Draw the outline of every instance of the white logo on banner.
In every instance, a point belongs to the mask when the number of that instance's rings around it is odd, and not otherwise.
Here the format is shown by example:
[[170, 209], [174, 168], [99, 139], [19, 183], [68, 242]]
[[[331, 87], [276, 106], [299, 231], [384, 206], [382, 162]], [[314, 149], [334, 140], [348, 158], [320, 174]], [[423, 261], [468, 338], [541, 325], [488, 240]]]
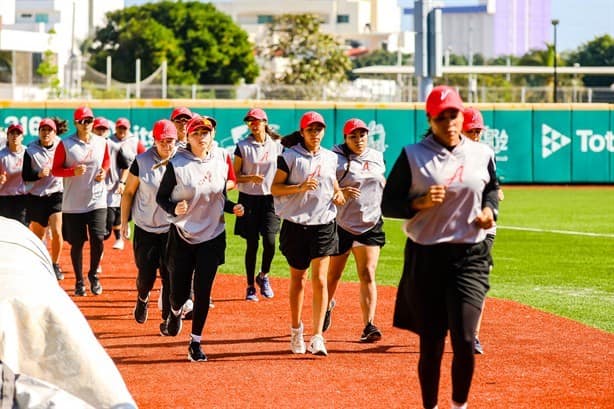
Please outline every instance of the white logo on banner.
[[571, 143], [571, 139], [567, 136], [561, 133], [556, 130], [545, 124], [542, 124], [542, 137], [541, 141], [542, 149], [542, 157], [543, 159], [547, 158], [559, 150]]

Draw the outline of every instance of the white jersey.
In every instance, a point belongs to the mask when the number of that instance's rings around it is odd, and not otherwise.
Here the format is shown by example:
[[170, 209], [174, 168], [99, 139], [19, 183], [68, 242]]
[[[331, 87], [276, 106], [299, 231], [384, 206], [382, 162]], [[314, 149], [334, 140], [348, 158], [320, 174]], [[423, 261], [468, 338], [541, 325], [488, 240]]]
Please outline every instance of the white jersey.
[[283, 147], [279, 141], [272, 139], [268, 134], [263, 143], [257, 142], [252, 134], [245, 139], [239, 142], [234, 154], [242, 159], [241, 170], [241, 174], [256, 174], [265, 176], [262, 184], [250, 183], [238, 183], [238, 190], [243, 193], [262, 196], [271, 194], [271, 187], [277, 168], [277, 157], [282, 151]]
[[4, 149], [0, 150], [0, 173], [6, 173], [6, 181], [4, 184], [0, 184], [0, 196], [11, 196], [24, 195], [26, 192], [26, 186], [23, 180], [22, 175], [23, 161], [26, 148], [24, 146], [20, 146], [19, 152], [11, 152], [7, 145]]
[[482, 194], [486, 186], [490, 181], [489, 166], [494, 164], [494, 152], [488, 146], [463, 137], [458, 145], [451, 151], [436, 141], [431, 134], [423, 140], [413, 145], [405, 146], [404, 151], [410, 167], [412, 182], [409, 193], [411, 199], [424, 195], [432, 185], [446, 185], [446, 198], [441, 205], [419, 211], [410, 219], [405, 222], [404, 229], [407, 236], [417, 243], [425, 245], [448, 242], [455, 243], [476, 243], [484, 240], [487, 231], [477, 226], [474, 221], [482, 209]]
[[61, 142], [64, 147], [65, 155], [64, 168], [72, 168], [82, 164], [86, 166], [86, 170], [83, 175], [64, 178], [64, 192], [62, 206], [62, 211], [66, 213], [86, 213], [96, 209], [107, 208], [107, 193], [104, 181], [96, 181], [95, 178], [102, 166], [104, 160], [106, 149], [106, 142], [105, 138], [92, 134], [90, 136], [89, 142], [85, 142], [78, 138], [77, 134], [74, 134]]
[[[39, 140], [34, 141], [28, 145], [27, 153], [30, 158], [31, 169], [38, 174], [43, 168], [51, 168], [53, 164], [53, 157], [61, 139], [57, 138], [50, 148], [43, 147]], [[62, 178], [50, 175], [31, 182], [26, 182], [27, 190], [29, 194], [36, 196], [48, 196], [54, 193], [63, 192], [63, 185]]]
[[343, 206], [338, 206], [337, 223], [343, 229], [355, 235], [363, 234], [373, 228], [381, 218], [381, 202], [385, 181], [385, 166], [382, 153], [368, 147], [361, 155], [353, 154], [345, 145], [337, 145], [332, 149], [338, 156], [337, 179], [341, 188], [350, 186], [360, 188], [360, 196], [356, 198], [349, 198]]
[[165, 166], [160, 166], [153, 170], [154, 165], [161, 161], [154, 145], [143, 153], [137, 156], [131, 166], [130, 172], [139, 179], [139, 184], [134, 197], [131, 214], [134, 222], [137, 226], [146, 231], [152, 233], [159, 234], [168, 232], [170, 224], [167, 213], [163, 209], [159, 207], [156, 201], [156, 196], [161, 180], [166, 168]]
[[197, 244], [213, 239], [222, 233], [225, 229], [224, 214], [224, 206], [226, 201], [225, 190], [228, 173], [227, 151], [218, 147], [212, 149], [204, 159], [200, 159], [185, 149], [179, 149], [170, 162], [176, 183], [171, 194], [171, 201], [177, 203], [186, 199], [188, 206], [186, 214], [171, 217], [170, 222], [175, 225], [182, 239], [191, 244]]
[[297, 185], [302, 183], [310, 177], [316, 178], [319, 183], [318, 188], [314, 190], [287, 195], [274, 197], [275, 209], [277, 215], [281, 218], [301, 225], [319, 225], [331, 223], [336, 218], [337, 210], [332, 201], [334, 193], [334, 184], [336, 180], [337, 155], [331, 151], [322, 147], [313, 154], [306, 150], [300, 143], [283, 151], [278, 160], [278, 168], [288, 174], [286, 184], [291, 185]]

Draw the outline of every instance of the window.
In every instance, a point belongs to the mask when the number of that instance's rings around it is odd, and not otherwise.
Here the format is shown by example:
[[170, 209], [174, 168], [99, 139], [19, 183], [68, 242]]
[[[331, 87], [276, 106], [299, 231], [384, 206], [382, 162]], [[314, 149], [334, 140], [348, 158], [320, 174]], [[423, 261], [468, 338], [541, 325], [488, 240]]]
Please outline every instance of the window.
[[49, 18], [48, 14], [36, 14], [35, 17], [35, 22], [38, 23], [49, 23]]
[[273, 16], [271, 15], [258, 15], [258, 16], [257, 20], [258, 24], [265, 24], [272, 23], [273, 21]]
[[337, 15], [337, 23], [349, 23], [349, 15], [344, 14], [341, 14]]

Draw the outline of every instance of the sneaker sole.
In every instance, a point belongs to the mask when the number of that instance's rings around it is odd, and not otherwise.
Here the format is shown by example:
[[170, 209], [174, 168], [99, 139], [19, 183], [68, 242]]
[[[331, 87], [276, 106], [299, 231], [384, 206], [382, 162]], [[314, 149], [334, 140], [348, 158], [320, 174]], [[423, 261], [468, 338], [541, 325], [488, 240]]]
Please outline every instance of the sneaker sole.
[[192, 358], [190, 354], [188, 352], [188, 360], [191, 362], [205, 362], [209, 359], [206, 358], [202, 359], [196, 359]]
[[382, 334], [380, 333], [371, 333], [365, 337], [361, 337], [360, 340], [361, 342], [368, 343], [372, 343], [381, 340], [382, 336]]
[[[332, 304], [330, 308], [331, 309], [327, 309], [324, 322], [323, 325], [322, 332], [324, 332], [331, 328], [332, 322], [332, 312], [336, 305], [336, 302], [333, 300]], [[328, 320], [326, 319], [326, 315], [328, 315]]]

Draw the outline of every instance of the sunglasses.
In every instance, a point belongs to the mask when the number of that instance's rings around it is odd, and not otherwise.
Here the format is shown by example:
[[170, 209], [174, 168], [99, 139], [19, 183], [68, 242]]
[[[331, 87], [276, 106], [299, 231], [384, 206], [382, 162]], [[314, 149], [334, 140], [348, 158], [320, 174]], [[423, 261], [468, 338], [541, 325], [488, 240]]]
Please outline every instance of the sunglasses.
[[93, 118], [87, 118], [85, 119], [83, 119], [75, 122], [81, 125], [88, 125], [93, 123]]
[[181, 117], [179, 118], [175, 118], [173, 121], [173, 122], [178, 123], [187, 123], [190, 119], [191, 118]]
[[245, 122], [247, 125], [251, 125], [253, 123], [259, 123], [264, 122], [264, 120], [253, 118], [249, 118], [245, 120]]

